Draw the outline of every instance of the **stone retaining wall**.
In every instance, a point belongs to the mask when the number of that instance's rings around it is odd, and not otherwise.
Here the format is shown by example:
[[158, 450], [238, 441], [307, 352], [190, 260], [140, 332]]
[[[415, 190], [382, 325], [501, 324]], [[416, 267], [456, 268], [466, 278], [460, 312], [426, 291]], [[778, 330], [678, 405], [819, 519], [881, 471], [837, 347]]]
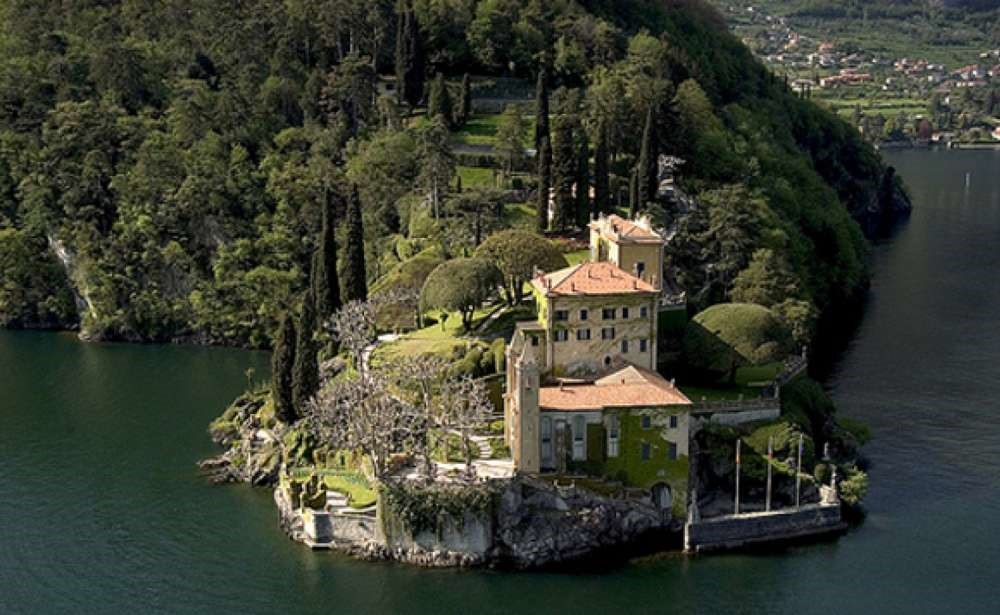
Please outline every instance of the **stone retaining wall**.
[[764, 543], [791, 540], [799, 538], [843, 531], [847, 527], [842, 518], [839, 504], [811, 504], [800, 508], [762, 513], [731, 515], [686, 523], [685, 528], [685, 550], [689, 552], [701, 552], [742, 548]]

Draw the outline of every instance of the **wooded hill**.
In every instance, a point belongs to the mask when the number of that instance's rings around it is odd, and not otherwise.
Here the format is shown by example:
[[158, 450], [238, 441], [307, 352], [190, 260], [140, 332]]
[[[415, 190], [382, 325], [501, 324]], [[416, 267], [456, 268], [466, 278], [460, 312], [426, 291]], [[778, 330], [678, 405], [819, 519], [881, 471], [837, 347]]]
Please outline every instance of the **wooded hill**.
[[[516, 182], [529, 194], [538, 180], [533, 173], [503, 180], [499, 190], [457, 191], [451, 137], [423, 118], [425, 104], [454, 131], [469, 121], [463, 76], [512, 77], [533, 85], [542, 65], [552, 94], [552, 151], [590, 152], [606, 136], [608, 169], [592, 166], [594, 180], [624, 191], [646, 144], [686, 160], [679, 181], [705, 205], [681, 224], [670, 257], [684, 286], [701, 291], [706, 303], [724, 300], [737, 288], [741, 299], [777, 303], [793, 300], [806, 312], [843, 306], [865, 286], [867, 248], [861, 228], [875, 232], [906, 204], [895, 179], [849, 126], [792, 93], [729, 34], [715, 11], [698, 1], [392, 0], [255, 1], [147, 0], [99, 1], [1, 0], [0, 19], [0, 327], [80, 327], [90, 338], [269, 346], [283, 314], [295, 306], [320, 265], [340, 287], [337, 301], [363, 296], [414, 254], [446, 259], [471, 253], [484, 232], [511, 226], [510, 190]], [[668, 222], [672, 212], [645, 201], [640, 206]]]

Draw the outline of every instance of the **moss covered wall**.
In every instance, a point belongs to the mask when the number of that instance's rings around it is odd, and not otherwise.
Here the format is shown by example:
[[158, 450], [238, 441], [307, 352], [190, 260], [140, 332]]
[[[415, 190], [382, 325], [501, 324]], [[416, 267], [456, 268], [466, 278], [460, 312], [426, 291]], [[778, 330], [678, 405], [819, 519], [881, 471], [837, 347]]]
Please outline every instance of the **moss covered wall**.
[[[672, 488], [674, 515], [682, 518], [685, 513], [688, 471], [687, 440], [687, 414], [680, 408], [672, 410], [658, 409], [619, 411], [621, 433], [619, 457], [607, 458], [604, 464], [605, 473], [614, 476], [620, 476], [628, 485], [645, 489], [662, 482], [666, 483]], [[672, 460], [668, 455], [670, 441], [677, 445], [677, 458]], [[650, 459], [642, 460], [642, 443], [650, 444]], [[678, 416], [678, 428], [669, 429], [669, 417], [672, 413]], [[642, 416], [650, 416], [651, 427], [647, 429], [642, 428]]]

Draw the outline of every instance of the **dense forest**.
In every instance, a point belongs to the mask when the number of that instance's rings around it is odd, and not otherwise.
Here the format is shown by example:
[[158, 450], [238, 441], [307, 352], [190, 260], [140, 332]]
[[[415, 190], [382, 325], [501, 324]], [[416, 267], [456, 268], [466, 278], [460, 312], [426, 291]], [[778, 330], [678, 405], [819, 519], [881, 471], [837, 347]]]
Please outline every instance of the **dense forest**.
[[[488, 233], [511, 225], [505, 205], [536, 203], [537, 184], [552, 185], [559, 211], [553, 234], [571, 237], [590, 214], [620, 206], [622, 193], [632, 193], [632, 210], [645, 210], [667, 226], [675, 213], [649, 196], [652, 151], [682, 157], [679, 183], [702, 205], [678, 224], [669, 257], [679, 282], [703, 304], [734, 298], [782, 306], [794, 324], [803, 326], [856, 298], [867, 282], [867, 245], [862, 232], [877, 232], [906, 201], [896, 178], [848, 125], [791, 92], [731, 36], [715, 11], [697, 0], [260, 0], [249, 2], [226, 0], [0, 0], [0, 327], [79, 327], [87, 338], [269, 346], [284, 316], [309, 286], [325, 288], [324, 318], [339, 302], [426, 278], [435, 262], [471, 254]], [[469, 121], [474, 96], [503, 98], [505, 86], [534, 93], [536, 82], [551, 105], [550, 114], [533, 109], [536, 140], [524, 135], [531, 123], [511, 108], [503, 121], [508, 148], [475, 158], [452, 150], [453, 135]], [[460, 188], [455, 164], [489, 169], [503, 178], [486, 187]], [[596, 197], [572, 197], [572, 176], [593, 185]]]

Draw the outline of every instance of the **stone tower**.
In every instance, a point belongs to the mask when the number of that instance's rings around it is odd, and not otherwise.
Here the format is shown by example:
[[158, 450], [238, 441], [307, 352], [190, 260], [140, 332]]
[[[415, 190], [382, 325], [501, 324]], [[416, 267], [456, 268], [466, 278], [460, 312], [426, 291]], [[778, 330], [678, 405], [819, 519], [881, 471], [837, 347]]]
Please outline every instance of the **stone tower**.
[[514, 384], [513, 395], [508, 403], [512, 405], [508, 413], [510, 434], [509, 443], [516, 467], [527, 472], [538, 472], [540, 468], [539, 432], [540, 426], [539, 391], [541, 383], [541, 372], [530, 346], [525, 344], [521, 353], [514, 361]]

